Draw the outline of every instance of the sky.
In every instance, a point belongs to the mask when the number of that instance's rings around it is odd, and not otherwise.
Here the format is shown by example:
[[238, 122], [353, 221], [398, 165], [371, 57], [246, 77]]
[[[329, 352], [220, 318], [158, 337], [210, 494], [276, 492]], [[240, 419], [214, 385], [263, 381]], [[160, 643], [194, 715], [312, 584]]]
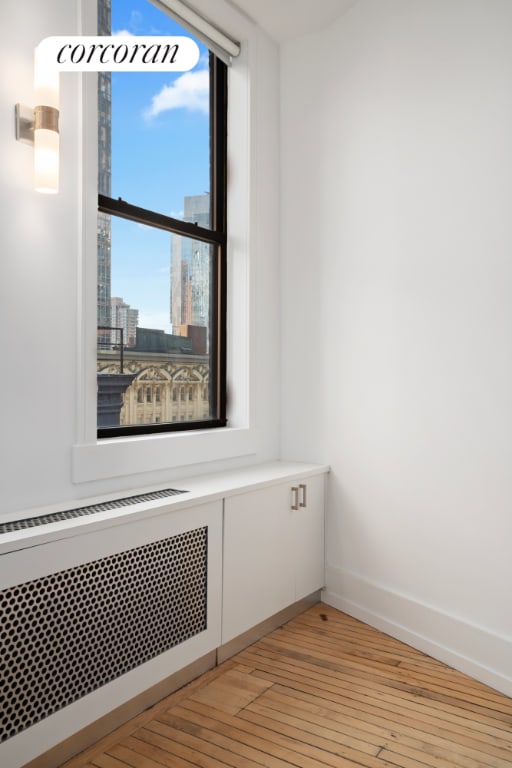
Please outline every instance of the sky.
[[[112, 72], [112, 197], [177, 218], [183, 217], [183, 196], [209, 192], [208, 52], [203, 44], [197, 41], [201, 54], [198, 65], [187, 73], [143, 72]], [[170, 280], [170, 234], [112, 216], [112, 296], [121, 296], [131, 307], [139, 310], [139, 326], [160, 328], [170, 333], [169, 310]], [[148, 0], [112, 0], [112, 34], [149, 35], [191, 35]]]

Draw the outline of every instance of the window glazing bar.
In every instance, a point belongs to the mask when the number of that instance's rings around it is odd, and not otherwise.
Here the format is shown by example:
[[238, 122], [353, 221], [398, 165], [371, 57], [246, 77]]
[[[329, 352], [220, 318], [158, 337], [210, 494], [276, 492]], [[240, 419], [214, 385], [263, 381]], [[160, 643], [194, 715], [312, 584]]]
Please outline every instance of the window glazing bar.
[[100, 212], [116, 216], [171, 232], [203, 242], [221, 245], [225, 240], [224, 233], [208, 229], [196, 224], [169, 217], [131, 204], [119, 199], [115, 200], [99, 193], [98, 200], [98, 208]]
[[229, 37], [211, 22], [181, 0], [149, 0], [156, 6], [171, 16], [190, 32], [196, 36], [214, 53], [229, 66], [232, 58], [238, 56], [240, 52], [240, 44]]

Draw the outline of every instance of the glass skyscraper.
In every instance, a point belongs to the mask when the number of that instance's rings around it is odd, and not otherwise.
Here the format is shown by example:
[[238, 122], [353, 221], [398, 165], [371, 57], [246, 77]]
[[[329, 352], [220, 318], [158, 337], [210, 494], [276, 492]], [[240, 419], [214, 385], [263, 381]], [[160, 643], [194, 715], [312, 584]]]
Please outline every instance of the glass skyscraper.
[[[98, 72], [98, 192], [111, 197], [111, 72]], [[111, 326], [111, 221], [109, 215], [98, 212], [97, 231], [97, 250], [98, 268], [97, 291], [97, 326]], [[111, 35], [111, 0], [98, 0], [98, 35]], [[110, 333], [98, 334], [98, 341], [102, 343], [109, 343]]]

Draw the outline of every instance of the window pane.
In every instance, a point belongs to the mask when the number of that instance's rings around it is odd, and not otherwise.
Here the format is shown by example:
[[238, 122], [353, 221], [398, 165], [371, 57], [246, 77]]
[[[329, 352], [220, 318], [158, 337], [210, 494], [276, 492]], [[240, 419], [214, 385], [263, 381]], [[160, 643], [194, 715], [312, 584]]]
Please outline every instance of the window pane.
[[[196, 40], [201, 52], [200, 60], [194, 69], [186, 73], [158, 72], [116, 72], [111, 74], [111, 192], [106, 193], [115, 199], [120, 198], [129, 203], [176, 218], [192, 221], [184, 212], [183, 201], [187, 195], [210, 194], [209, 53], [203, 44]], [[138, 35], [191, 35], [164, 13], [147, 0], [112, 0], [111, 25], [112, 35], [123, 31]], [[203, 225], [210, 226], [209, 210]]]
[[127, 378], [119, 382], [122, 407], [116, 418], [115, 408], [101, 409], [102, 396], [99, 400], [98, 417], [100, 427], [141, 425], [205, 420], [217, 418], [216, 375], [212, 353], [216, 352], [216, 329], [211, 320], [212, 296], [215, 285], [215, 246], [115, 217], [106, 217], [110, 219], [111, 241], [111, 273], [110, 322], [98, 330], [98, 385], [100, 394], [110, 386], [111, 380], [106, 374], [124, 374]]
[[[219, 105], [226, 88], [226, 68], [197, 41], [202, 55], [196, 69], [186, 73], [130, 72], [98, 73], [98, 191], [101, 196], [97, 235], [98, 243], [98, 349], [97, 364], [99, 437], [177, 429], [225, 425], [225, 233], [213, 233], [209, 244], [193, 238], [197, 233], [174, 234], [160, 228], [158, 213], [179, 219], [171, 229], [182, 232], [181, 221], [212, 229], [212, 210], [216, 210], [217, 226], [225, 221], [225, 191], [219, 188], [219, 180], [225, 180], [226, 102], [210, 116], [210, 103]], [[190, 35], [148, 0], [98, 0], [98, 34]], [[210, 189], [211, 168], [215, 168], [216, 186]], [[130, 205], [145, 209], [146, 213], [134, 212]]]

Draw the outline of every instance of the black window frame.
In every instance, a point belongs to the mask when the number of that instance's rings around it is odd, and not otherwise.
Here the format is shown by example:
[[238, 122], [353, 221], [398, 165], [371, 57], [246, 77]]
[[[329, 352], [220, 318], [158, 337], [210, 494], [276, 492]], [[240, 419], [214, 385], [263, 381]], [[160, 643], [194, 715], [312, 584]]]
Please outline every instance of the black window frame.
[[115, 199], [100, 193], [98, 197], [98, 212], [118, 217], [207, 243], [212, 246], [211, 286], [212, 304], [210, 323], [210, 364], [209, 391], [211, 410], [217, 417], [193, 421], [166, 422], [106, 427], [97, 427], [97, 439], [107, 438], [190, 431], [226, 427], [226, 394], [227, 262], [227, 66], [210, 50], [209, 59], [210, 89], [209, 93], [210, 103], [209, 117], [210, 121], [210, 172], [211, 228], [184, 221], [134, 205], [120, 198]]

